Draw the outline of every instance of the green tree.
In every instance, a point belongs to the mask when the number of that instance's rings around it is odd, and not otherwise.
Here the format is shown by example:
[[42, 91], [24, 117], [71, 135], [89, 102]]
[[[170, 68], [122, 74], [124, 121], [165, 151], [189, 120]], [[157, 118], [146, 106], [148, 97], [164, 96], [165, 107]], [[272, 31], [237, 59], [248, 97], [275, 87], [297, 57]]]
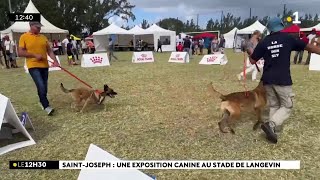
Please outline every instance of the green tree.
[[143, 29], [146, 29], [150, 27], [150, 25], [147, 20], [143, 19], [141, 26]]
[[207, 22], [206, 29], [208, 31], [210, 31], [214, 30], [214, 22], [212, 18]]
[[[99, 30], [109, 25], [108, 19], [113, 16], [119, 16], [124, 19], [128, 21], [129, 19], [136, 20], [132, 10], [135, 6], [129, 3], [128, 0], [62, 0], [33, 0], [33, 2], [38, 9], [46, 19], [56, 26], [64, 29], [68, 29], [71, 33], [76, 34], [80, 34], [83, 27], [88, 28], [92, 32]], [[6, 16], [9, 10], [5, 7], [8, 7], [7, 0], [0, 0], [0, 13], [4, 18], [0, 18], [0, 28], [3, 29], [9, 26], [10, 23]], [[30, 0], [11, 0], [12, 8], [14, 12], [23, 12], [27, 5]]]
[[184, 25], [183, 22], [181, 20], [174, 18], [167, 18], [165, 19], [164, 19], [159, 22], [159, 26], [165, 29], [172, 30], [172, 31], [176, 31], [176, 33], [180, 33], [183, 32], [184, 28], [183, 29]]

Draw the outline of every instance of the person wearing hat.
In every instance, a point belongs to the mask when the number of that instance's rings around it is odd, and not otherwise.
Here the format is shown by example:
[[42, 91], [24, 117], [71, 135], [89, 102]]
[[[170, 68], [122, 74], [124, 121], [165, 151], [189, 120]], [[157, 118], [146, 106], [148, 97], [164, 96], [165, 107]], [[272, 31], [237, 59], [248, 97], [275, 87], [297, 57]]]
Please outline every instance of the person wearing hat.
[[[316, 37], [316, 30], [314, 27], [311, 32], [307, 37], [309, 40], [309, 44], [311, 44], [313, 39]], [[311, 56], [311, 54], [312, 53], [308, 52], [308, 55], [305, 65], [309, 65]]]
[[[300, 51], [296, 51], [296, 53], [294, 57], [294, 64], [297, 64], [297, 60], [298, 60], [298, 64], [301, 64], [303, 58], [304, 50]], [[307, 44], [309, 41], [309, 40], [303, 32], [301, 32], [300, 35], [299, 39], [303, 41]], [[299, 56], [299, 61], [298, 59]]]
[[38, 95], [42, 106], [48, 115], [53, 115], [54, 109], [50, 107], [48, 99], [47, 99], [49, 66], [47, 56], [48, 54], [53, 61], [52, 66], [55, 67], [60, 66], [52, 50], [49, 45], [48, 40], [44, 35], [40, 34], [41, 29], [42, 25], [40, 22], [29, 22], [30, 27], [30, 31], [25, 33], [21, 35], [19, 42], [19, 48], [18, 52], [20, 57], [26, 57], [26, 64], [29, 72], [37, 88]]
[[286, 33], [279, 32], [284, 28], [284, 24], [280, 18], [276, 17], [269, 20], [266, 28], [270, 31], [270, 35], [266, 36], [263, 40], [259, 42], [250, 58], [252, 64], [256, 63], [259, 59], [263, 58], [265, 60], [264, 64], [263, 73], [261, 80], [263, 82], [266, 92], [267, 99], [269, 106], [269, 120], [260, 126], [266, 135], [266, 138], [273, 143], [278, 143], [278, 137], [276, 133], [282, 126], [283, 122], [289, 118], [293, 107], [293, 102], [292, 100], [294, 96], [292, 89], [292, 82], [290, 70], [290, 57], [292, 51], [299, 51], [306, 50], [313, 53], [320, 54], [320, 48], [311, 44], [309, 44]]

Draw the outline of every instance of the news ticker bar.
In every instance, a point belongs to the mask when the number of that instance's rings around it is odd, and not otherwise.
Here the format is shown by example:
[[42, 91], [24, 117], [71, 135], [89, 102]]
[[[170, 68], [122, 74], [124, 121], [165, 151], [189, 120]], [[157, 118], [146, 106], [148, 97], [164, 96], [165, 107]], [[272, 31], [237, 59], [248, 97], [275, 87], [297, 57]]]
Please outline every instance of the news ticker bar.
[[197, 170], [204, 169], [300, 169], [300, 161], [9, 161], [9, 169], [159, 169], [189, 169], [199, 169]]

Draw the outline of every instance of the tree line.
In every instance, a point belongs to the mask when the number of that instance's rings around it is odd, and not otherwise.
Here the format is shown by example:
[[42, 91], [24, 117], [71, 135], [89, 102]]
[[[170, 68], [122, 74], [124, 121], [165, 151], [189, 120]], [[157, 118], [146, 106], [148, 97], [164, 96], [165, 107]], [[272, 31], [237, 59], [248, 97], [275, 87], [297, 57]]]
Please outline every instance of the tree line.
[[[271, 17], [267, 16], [260, 18], [257, 16], [253, 16], [249, 18], [242, 19], [241, 17], [237, 17], [231, 14], [232, 13], [228, 13], [222, 16], [221, 20], [217, 20], [212, 19], [208, 20], [205, 28], [200, 28], [202, 27], [197, 26], [193, 19], [184, 22], [176, 18], [167, 18], [160, 21], [157, 24], [163, 28], [176, 31], [177, 33], [186, 32], [211, 31], [219, 31], [222, 33], [227, 33], [235, 27], [241, 29], [249, 26], [258, 20], [265, 26], [270, 18]], [[298, 18], [301, 22], [300, 27], [303, 28], [310, 27], [319, 24], [319, 19], [318, 14], [313, 15], [311, 14], [305, 14], [305, 16]], [[284, 11], [281, 15], [279, 12], [276, 16], [282, 18], [286, 27], [291, 25], [293, 23], [286, 22], [286, 18], [293, 15], [294, 11], [292, 10], [284, 9]]]
[[[108, 19], [113, 16], [118, 15], [122, 15], [122, 19], [128, 20], [130, 19], [135, 20], [135, 17], [132, 11], [135, 6], [126, 0], [32, 0], [32, 1], [36, 7], [46, 19], [54, 25], [60, 28], [65, 29], [74, 34], [81, 34], [82, 28], [87, 28], [91, 33], [102, 29], [103, 28], [108, 26]], [[9, 7], [8, 0], [0, 0], [0, 30], [8, 28], [11, 24], [8, 17]], [[12, 12], [23, 13], [28, 4], [29, 0], [11, 0]]]
[[[126, 20], [135, 20], [135, 16], [132, 11], [136, 7], [127, 0], [33, 0], [33, 2], [38, 9], [47, 20], [56, 26], [65, 29], [74, 34], [80, 35], [83, 28], [87, 28], [92, 33], [108, 26], [108, 19], [113, 16], [118, 16], [122, 15], [122, 18]], [[261, 18], [254, 16], [245, 19], [235, 16], [230, 13], [226, 13], [220, 20], [208, 19], [205, 29], [198, 26], [194, 19], [188, 20], [184, 22], [177, 18], [168, 18], [160, 20], [157, 24], [163, 28], [175, 31], [178, 33], [182, 32], [207, 31], [214, 31], [218, 30], [222, 33], [226, 33], [236, 27], [240, 29], [248, 26], [258, 20], [265, 25], [268, 21], [270, 17], [266, 16]], [[0, 7], [0, 31], [12, 25], [7, 16], [9, 12], [8, 0], [0, 0]], [[319, 23], [319, 19], [318, 15], [305, 14], [305, 16], [298, 18], [302, 22], [300, 27], [310, 27]], [[29, 1], [30, 0], [11, 0], [12, 11], [22, 13], [25, 9]], [[286, 17], [291, 16], [294, 12], [285, 8], [282, 14], [278, 13], [277, 16], [286, 19]], [[148, 28], [150, 25], [147, 20], [143, 20], [141, 24], [144, 29]], [[129, 29], [133, 27], [126, 26], [122, 28]], [[286, 26], [291, 24], [284, 21]]]

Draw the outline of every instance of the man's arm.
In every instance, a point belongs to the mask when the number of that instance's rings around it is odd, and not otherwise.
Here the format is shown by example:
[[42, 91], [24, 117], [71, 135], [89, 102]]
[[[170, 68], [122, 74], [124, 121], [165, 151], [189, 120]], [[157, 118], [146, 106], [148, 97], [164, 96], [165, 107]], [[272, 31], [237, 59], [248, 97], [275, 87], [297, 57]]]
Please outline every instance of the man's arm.
[[307, 44], [306, 48], [305, 46], [305, 50], [306, 50], [312, 53], [316, 53], [316, 54], [320, 55], [320, 47], [316, 46], [315, 46], [312, 44]]
[[54, 62], [52, 62], [52, 66], [56, 67], [60, 65], [59, 64], [54, 53], [53, 54], [52, 47], [51, 49], [48, 43], [47, 44], [47, 53], [49, 56]]
[[257, 61], [261, 59], [264, 55], [265, 53], [265, 49], [264, 51], [263, 45], [262, 43], [258, 43], [258, 44], [252, 53], [249, 57], [251, 65], [252, 64], [256, 64]]
[[33, 58], [37, 58], [35, 54], [31, 53], [28, 53], [25, 48], [19, 47], [18, 49], [18, 53], [20, 57]]

